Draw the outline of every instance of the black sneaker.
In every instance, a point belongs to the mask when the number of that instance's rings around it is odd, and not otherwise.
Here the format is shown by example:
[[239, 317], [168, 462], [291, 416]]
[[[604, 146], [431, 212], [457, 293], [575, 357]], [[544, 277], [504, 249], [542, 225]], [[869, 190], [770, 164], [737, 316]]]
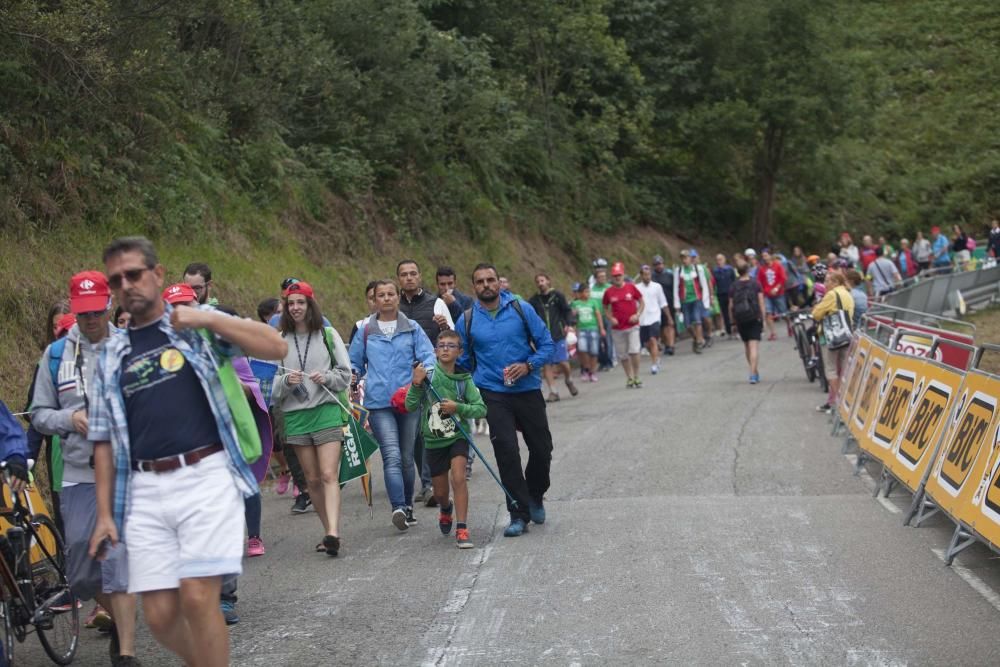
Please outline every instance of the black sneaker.
[[431, 508], [438, 507], [438, 502], [433, 493], [429, 488], [427, 496], [425, 500], [425, 507]]
[[418, 522], [413, 513], [413, 508], [408, 506], [405, 510], [405, 522], [408, 527], [416, 526]]
[[443, 535], [448, 535], [452, 529], [453, 521], [453, 505], [449, 505], [449, 508], [441, 508], [439, 511], [439, 526], [440, 530]]
[[397, 507], [392, 514], [392, 522], [395, 527], [401, 531], [407, 530], [409, 526], [406, 520], [406, 510]]
[[308, 494], [303, 492], [299, 494], [296, 498], [291, 511], [294, 514], [300, 514], [308, 512], [312, 504], [312, 502]]
[[816, 407], [816, 411], [823, 413], [830, 414], [832, 409], [830, 403], [824, 403], [824, 404]]
[[664, 350], [664, 354], [668, 356], [674, 356], [674, 348], [672, 347], [665, 347]]

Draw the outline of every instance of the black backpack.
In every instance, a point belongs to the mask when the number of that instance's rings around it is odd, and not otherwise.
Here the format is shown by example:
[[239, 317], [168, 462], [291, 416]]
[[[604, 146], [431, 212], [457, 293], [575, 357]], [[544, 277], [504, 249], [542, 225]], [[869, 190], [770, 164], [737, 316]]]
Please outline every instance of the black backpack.
[[755, 284], [751, 281], [736, 281], [733, 293], [733, 314], [737, 323], [745, 323], [761, 319], [761, 315], [756, 291], [754, 288]]

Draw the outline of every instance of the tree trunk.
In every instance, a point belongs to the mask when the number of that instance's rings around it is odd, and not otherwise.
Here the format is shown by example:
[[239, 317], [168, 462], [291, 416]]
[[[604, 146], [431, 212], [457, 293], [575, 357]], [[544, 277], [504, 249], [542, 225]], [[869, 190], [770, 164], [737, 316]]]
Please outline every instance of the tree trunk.
[[756, 162], [756, 188], [754, 210], [752, 225], [752, 245], [758, 248], [771, 242], [770, 231], [775, 201], [775, 193], [778, 173], [783, 156], [785, 129], [768, 123], [763, 144], [759, 151]]

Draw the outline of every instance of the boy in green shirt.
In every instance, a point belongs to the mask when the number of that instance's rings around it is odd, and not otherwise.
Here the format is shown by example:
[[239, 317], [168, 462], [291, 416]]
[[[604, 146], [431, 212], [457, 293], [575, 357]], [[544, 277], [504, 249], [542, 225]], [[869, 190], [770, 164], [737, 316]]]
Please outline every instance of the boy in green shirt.
[[597, 382], [597, 359], [600, 347], [600, 340], [606, 335], [602, 313], [602, 304], [595, 298], [591, 296], [591, 288], [585, 284], [577, 283], [574, 287], [574, 293], [580, 295], [570, 303], [570, 308], [576, 313], [577, 323], [577, 350], [583, 381]]
[[[451, 532], [453, 511], [457, 515], [456, 540], [458, 548], [473, 548], [467, 528], [468, 496], [466, 469], [469, 453], [469, 444], [451, 417], [464, 421], [484, 418], [487, 412], [485, 404], [470, 374], [456, 371], [455, 363], [462, 353], [461, 339], [454, 330], [445, 330], [440, 333], [436, 347], [437, 362], [430, 381], [437, 394], [442, 399], [439, 403], [433, 393], [426, 389], [427, 371], [421, 364], [415, 367], [405, 403], [408, 412], [421, 411], [421, 430], [424, 438], [426, 459], [432, 478], [433, 492], [440, 508], [439, 525], [442, 534], [447, 535]], [[451, 490], [454, 495], [454, 506], [449, 499], [449, 469], [451, 473]]]

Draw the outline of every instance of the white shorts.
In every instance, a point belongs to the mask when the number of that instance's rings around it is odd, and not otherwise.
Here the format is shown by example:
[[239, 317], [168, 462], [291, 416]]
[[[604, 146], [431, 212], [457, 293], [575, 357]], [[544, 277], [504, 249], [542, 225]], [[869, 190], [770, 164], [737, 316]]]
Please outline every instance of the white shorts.
[[626, 354], [635, 355], [641, 353], [640, 327], [637, 325], [625, 330], [612, 329], [612, 336], [615, 349], [619, 354]]
[[243, 499], [229, 469], [226, 453], [220, 452], [204, 458], [196, 464], [165, 473], [132, 472], [130, 476], [130, 504], [126, 514], [124, 530], [128, 547], [129, 593], [179, 588], [180, 579], [241, 574], [245, 517]]

